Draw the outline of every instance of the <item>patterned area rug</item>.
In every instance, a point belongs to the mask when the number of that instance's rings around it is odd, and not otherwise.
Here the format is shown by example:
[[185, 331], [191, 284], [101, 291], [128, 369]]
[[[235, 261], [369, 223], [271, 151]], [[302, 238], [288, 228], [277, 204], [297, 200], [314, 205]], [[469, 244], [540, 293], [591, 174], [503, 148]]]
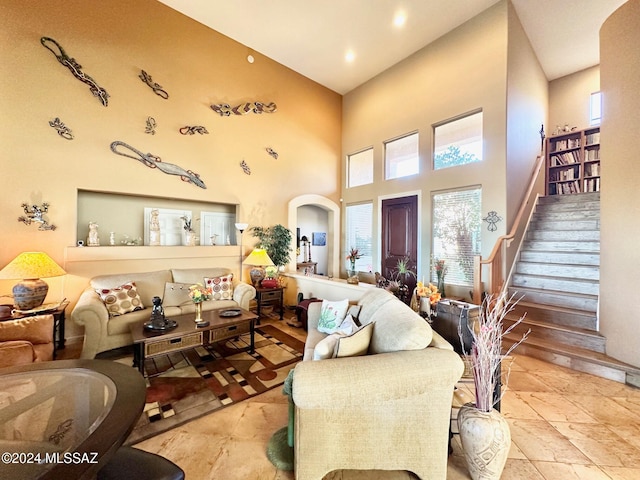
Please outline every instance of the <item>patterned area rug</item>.
[[[250, 340], [249, 334], [242, 335], [237, 338], [202, 347], [148, 359], [145, 366], [147, 374], [147, 396], [144, 412], [124, 445], [131, 445], [214, 411], [241, 401], [282, 385], [289, 372], [303, 356], [304, 343], [271, 325], [256, 326], [255, 337], [255, 354], [249, 354]], [[118, 358], [118, 362], [132, 362], [131, 358]]]

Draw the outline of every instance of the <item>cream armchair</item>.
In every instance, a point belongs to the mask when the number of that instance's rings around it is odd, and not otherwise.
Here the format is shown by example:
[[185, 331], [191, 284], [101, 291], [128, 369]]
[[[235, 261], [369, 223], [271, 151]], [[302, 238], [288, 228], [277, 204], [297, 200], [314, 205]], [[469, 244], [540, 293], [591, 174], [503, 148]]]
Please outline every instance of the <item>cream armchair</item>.
[[[295, 472], [297, 480], [319, 480], [330, 471], [344, 469], [367, 470], [409, 470], [424, 479], [446, 479], [451, 408], [453, 391], [464, 370], [463, 362], [450, 345], [431, 329], [424, 320], [396, 298], [381, 289], [373, 289], [359, 302], [362, 307], [359, 318], [363, 324], [375, 322], [369, 353], [365, 356], [312, 361], [309, 356], [314, 344], [325, 336], [316, 331], [321, 304], [311, 304], [309, 311], [309, 330], [304, 361], [296, 366], [293, 380]], [[411, 349], [388, 352], [390, 346]]]

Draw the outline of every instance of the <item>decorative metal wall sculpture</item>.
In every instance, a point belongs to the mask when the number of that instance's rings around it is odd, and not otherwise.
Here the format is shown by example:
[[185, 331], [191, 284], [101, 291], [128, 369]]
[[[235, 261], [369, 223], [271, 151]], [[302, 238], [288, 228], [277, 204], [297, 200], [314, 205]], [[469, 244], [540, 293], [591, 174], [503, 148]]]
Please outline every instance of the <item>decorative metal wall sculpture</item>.
[[59, 117], [56, 117], [53, 121], [49, 121], [49, 125], [55, 129], [56, 129], [58, 134], [62, 137], [68, 140], [72, 140], [74, 137], [72, 131], [61, 121]]
[[152, 77], [143, 70], [141, 70], [141, 75], [140, 73], [139, 78], [145, 83], [159, 96], [165, 99], [169, 99], [169, 94], [164, 90], [163, 90], [162, 86], [157, 83], [153, 82]]
[[[207, 187], [198, 174], [190, 170], [186, 170], [178, 165], [162, 162], [161, 158], [150, 153], [145, 154], [131, 146], [121, 141], [113, 141], [110, 146], [113, 153], [137, 160], [150, 168], [157, 168], [166, 174], [179, 176], [181, 180], [191, 183], [201, 188], [206, 189]], [[117, 148], [121, 146], [136, 155], [118, 151]]]
[[155, 129], [157, 126], [157, 124], [154, 118], [149, 116], [146, 121], [146, 126], [145, 133], [155, 135]]
[[51, 223], [50, 225], [43, 215], [48, 212], [49, 203], [44, 202], [41, 206], [35, 205], [30, 206], [24, 202], [21, 206], [25, 214], [25, 216], [18, 217], [18, 221], [23, 223], [26, 225], [31, 225], [31, 223], [39, 223], [39, 228], [37, 229], [44, 231], [49, 230], [54, 231], [57, 227]]
[[252, 112], [257, 114], [268, 113], [273, 113], [277, 111], [277, 106], [273, 102], [266, 104], [259, 102], [248, 102], [232, 107], [228, 104], [219, 104], [211, 105], [212, 109], [221, 116], [240, 115], [244, 115]]
[[486, 221], [488, 224], [488, 230], [491, 231], [495, 231], [498, 229], [497, 228], [496, 224], [503, 219], [499, 216], [498, 216], [496, 211], [489, 211], [487, 217], [483, 218], [483, 221]]
[[[41, 37], [40, 41], [43, 46], [52, 52], [59, 62], [70, 70], [73, 75], [78, 79], [89, 86], [91, 93], [99, 99], [104, 106], [108, 106], [108, 99], [109, 95], [104, 88], [100, 87], [93, 78], [81, 71], [82, 67], [75, 59], [68, 56], [58, 42], [51, 38], [47, 37]], [[59, 52], [57, 52], [47, 44], [49, 43], [53, 43]]]
[[243, 161], [240, 164], [240, 165], [246, 175], [251, 175], [251, 170], [245, 160], [241, 160]]
[[206, 134], [210, 134], [209, 133], [204, 126], [187, 126], [180, 128], [179, 131], [182, 135], [193, 135], [196, 133], [198, 133], [202, 135]]
[[275, 159], [277, 160], [278, 158], [278, 153], [273, 150], [272, 148], [268, 147], [266, 149], [267, 153]]

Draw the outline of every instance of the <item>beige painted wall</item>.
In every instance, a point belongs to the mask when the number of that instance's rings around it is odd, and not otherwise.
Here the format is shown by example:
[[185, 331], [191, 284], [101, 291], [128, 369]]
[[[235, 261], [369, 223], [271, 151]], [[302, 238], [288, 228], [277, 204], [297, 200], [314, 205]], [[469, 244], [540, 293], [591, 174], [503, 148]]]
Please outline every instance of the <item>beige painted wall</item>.
[[[77, 228], [76, 202], [78, 189], [134, 194], [238, 205], [238, 219], [254, 225], [287, 224], [287, 201], [302, 194], [314, 193], [338, 202], [341, 141], [341, 96], [257, 53], [253, 64], [247, 63], [248, 48], [152, 0], [111, 0], [106, 4], [79, 0], [59, 1], [5, 0], [0, 5], [0, 89], [2, 96], [0, 111], [0, 175], [3, 181], [0, 215], [3, 230], [0, 263], [2, 267], [23, 250], [44, 250], [69, 271], [67, 277], [50, 280], [51, 292], [46, 302], [65, 296], [74, 302], [89, 276], [103, 272], [106, 263], [96, 257], [120, 254], [94, 252], [73, 262]], [[140, 255], [126, 254], [123, 263], [129, 271], [189, 264], [194, 256], [199, 264], [237, 264], [235, 249], [210, 255], [204, 246], [186, 256], [171, 249], [142, 254], [148, 247], [142, 247]], [[116, 139], [198, 173], [208, 186], [205, 190], [111, 152], [109, 146]], [[39, 43], [42, 36], [54, 38], [110, 96], [107, 108]], [[17, 222], [22, 202], [37, 203], [50, 202], [49, 219], [59, 227], [55, 232], [44, 232]], [[271, 114], [219, 117], [208, 105], [215, 103], [238, 104], [251, 101], [276, 102], [279, 111]], [[137, 77], [143, 69], [171, 95], [167, 101], [159, 97]], [[76, 139], [69, 141], [59, 137], [47, 123], [57, 116], [73, 131]], [[187, 125], [205, 125], [210, 135], [181, 135], [177, 129]], [[144, 134], [146, 117], [153, 116], [158, 124], [156, 135]], [[0, 294], [9, 294], [13, 280], [0, 282]], [[251, 175], [245, 175], [239, 165], [243, 159], [250, 165]], [[265, 152], [267, 146], [279, 152], [277, 161]], [[253, 245], [255, 239], [245, 232], [243, 245]], [[77, 334], [69, 322], [69, 335]]]
[[548, 137], [559, 127], [563, 127], [567, 124], [580, 130], [589, 127], [589, 102], [591, 94], [600, 90], [600, 66], [595, 66], [549, 82], [549, 124], [546, 129]]
[[[420, 199], [420, 261], [418, 277], [428, 276], [431, 247], [431, 194], [438, 191], [482, 184], [482, 212], [496, 211], [505, 219], [494, 233], [482, 228], [482, 255], [488, 256], [497, 238], [508, 228], [507, 211], [513, 212], [511, 197], [521, 199], [523, 186], [519, 183], [506, 192], [507, 179], [531, 170], [539, 147], [538, 130], [546, 115], [546, 80], [518, 21], [507, 2], [502, 1], [463, 25], [360, 87], [345, 95], [343, 105], [343, 180], [346, 176], [346, 156], [373, 145], [374, 153], [374, 184], [350, 188], [342, 187], [343, 205], [373, 200], [375, 210], [381, 197], [418, 194]], [[483, 162], [436, 171], [432, 170], [433, 125], [477, 108], [483, 108], [485, 145]], [[383, 169], [384, 141], [417, 130], [420, 136], [421, 174], [399, 180], [385, 181]], [[507, 160], [507, 131], [517, 139], [511, 144], [512, 157]], [[374, 233], [375, 262], [379, 265], [379, 236]], [[522, 73], [511, 75], [507, 84], [507, 68], [513, 66], [522, 69]], [[467, 296], [469, 288], [447, 289], [454, 294]], [[373, 232], [379, 232], [380, 223], [374, 214]], [[343, 244], [343, 259], [349, 246]], [[508, 49], [508, 40], [516, 43]], [[522, 97], [525, 90], [530, 97]]]
[[600, 74], [603, 97], [603, 120], [601, 128], [601, 159], [602, 157], [600, 303], [601, 332], [607, 337], [607, 354], [640, 368], [640, 351], [638, 344], [640, 321], [636, 312], [636, 306], [640, 301], [640, 250], [637, 245], [640, 234], [640, 225], [637, 220], [640, 216], [640, 172], [638, 165], [640, 118], [640, 92], [637, 87], [640, 76], [640, 64], [638, 60], [640, 0], [630, 0], [608, 18], [600, 30], [601, 54]]

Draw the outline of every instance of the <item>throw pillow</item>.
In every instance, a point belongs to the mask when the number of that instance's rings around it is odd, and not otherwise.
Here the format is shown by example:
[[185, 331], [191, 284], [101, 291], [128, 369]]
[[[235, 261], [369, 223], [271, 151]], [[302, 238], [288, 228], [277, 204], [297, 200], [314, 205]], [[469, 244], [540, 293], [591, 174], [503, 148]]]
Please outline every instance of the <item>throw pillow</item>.
[[163, 307], [189, 305], [193, 302], [189, 295], [189, 284], [183, 283], [174, 283], [166, 282], [163, 297]]
[[333, 358], [335, 357], [335, 348], [337, 344], [338, 339], [343, 336], [339, 333], [335, 333], [327, 336], [323, 339], [318, 342], [314, 348], [313, 356], [313, 360], [321, 360]]
[[321, 332], [329, 334], [335, 333], [344, 319], [349, 305], [348, 299], [340, 301], [333, 301], [323, 300], [317, 329]]
[[350, 315], [353, 319], [355, 323], [358, 327], [362, 326], [361, 323], [358, 318], [361, 310], [361, 306], [359, 305], [350, 305], [349, 309], [348, 310], [347, 315]]
[[211, 300], [217, 301], [220, 300], [233, 300], [233, 275], [231, 272], [230, 274], [222, 276], [210, 278], [204, 277], [205, 287], [210, 288], [212, 292], [212, 296]]
[[375, 322], [373, 322], [357, 330], [351, 335], [339, 338], [335, 347], [335, 351], [334, 356], [338, 358], [346, 357], [361, 356], [367, 354], [372, 335]]
[[351, 315], [348, 313], [338, 328], [336, 332], [344, 335], [350, 335], [355, 332], [359, 328]]
[[96, 290], [107, 308], [110, 317], [117, 316], [145, 308], [139, 295], [136, 287], [135, 282], [129, 282], [114, 288]]

